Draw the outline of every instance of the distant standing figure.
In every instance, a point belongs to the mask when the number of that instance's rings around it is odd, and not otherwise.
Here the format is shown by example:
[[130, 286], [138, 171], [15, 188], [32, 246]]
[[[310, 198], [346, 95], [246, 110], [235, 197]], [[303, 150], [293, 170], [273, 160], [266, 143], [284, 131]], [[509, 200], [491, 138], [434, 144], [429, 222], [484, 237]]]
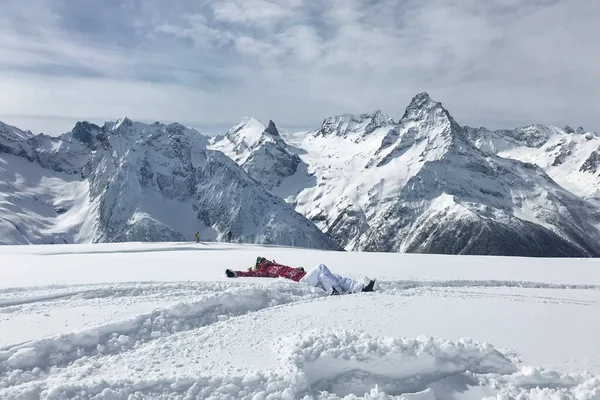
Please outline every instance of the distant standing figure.
[[195, 235], [196, 243], [199, 243], [200, 241], [200, 239], [199, 232], [196, 232]]
[[231, 242], [232, 237], [232, 233], [233, 232], [229, 231], [226, 236], [228, 242]]

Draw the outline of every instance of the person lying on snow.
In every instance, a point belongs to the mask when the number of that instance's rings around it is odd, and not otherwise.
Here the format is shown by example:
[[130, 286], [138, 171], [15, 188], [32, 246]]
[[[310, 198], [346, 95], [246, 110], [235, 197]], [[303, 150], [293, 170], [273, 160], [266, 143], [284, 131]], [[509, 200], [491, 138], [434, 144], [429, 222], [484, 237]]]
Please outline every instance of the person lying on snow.
[[369, 282], [365, 284], [333, 273], [323, 264], [318, 265], [307, 273], [303, 268], [295, 268], [278, 263], [259, 256], [254, 266], [245, 271], [236, 271], [229, 269], [226, 270], [226, 275], [231, 278], [244, 277], [267, 277], [274, 278], [283, 277], [298, 282], [302, 282], [314, 287], [318, 287], [323, 289], [330, 295], [337, 295], [345, 293], [372, 292], [374, 288], [375, 280], [369, 279]]

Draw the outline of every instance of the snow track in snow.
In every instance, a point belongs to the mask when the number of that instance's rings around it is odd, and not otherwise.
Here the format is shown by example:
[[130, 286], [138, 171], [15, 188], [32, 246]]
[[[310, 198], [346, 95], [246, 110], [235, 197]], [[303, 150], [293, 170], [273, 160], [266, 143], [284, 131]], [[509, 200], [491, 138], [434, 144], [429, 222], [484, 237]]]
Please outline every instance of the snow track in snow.
[[[214, 323], [222, 319], [296, 301], [303, 298], [316, 296], [307, 288], [295, 284], [291, 289], [282, 291], [280, 285], [264, 287], [242, 287], [225, 289], [218, 283], [212, 292], [200, 292], [194, 301], [180, 302], [164, 309], [158, 309], [149, 313], [138, 315], [133, 318], [81, 331], [38, 340], [21, 344], [16, 346], [0, 348], [1, 356], [0, 371], [13, 369], [44, 368], [55, 366], [63, 366], [82, 357], [123, 352], [158, 338], [180, 332], [194, 329]], [[88, 295], [88, 299], [98, 298], [89, 294], [99, 294], [104, 298], [109, 290], [105, 288], [97, 291], [75, 292], [69, 295]], [[65, 297], [70, 294], [60, 294], [56, 296], [47, 295], [46, 299], [52, 300]], [[116, 297], [123, 295], [123, 288], [118, 288], [110, 295]], [[25, 303], [30, 302], [32, 298], [25, 298]], [[135, 296], [135, 286], [132, 291]]]

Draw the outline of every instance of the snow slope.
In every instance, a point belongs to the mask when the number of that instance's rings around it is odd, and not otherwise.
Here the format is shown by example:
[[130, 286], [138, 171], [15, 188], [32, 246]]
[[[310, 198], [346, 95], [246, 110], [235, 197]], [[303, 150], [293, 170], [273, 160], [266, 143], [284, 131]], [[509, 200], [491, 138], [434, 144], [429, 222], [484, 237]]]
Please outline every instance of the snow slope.
[[[541, 259], [332, 252], [281, 247], [207, 243], [125, 243], [89, 245], [7, 246], [0, 248], [0, 398], [21, 399], [296, 399], [540, 399], [596, 399], [600, 394], [600, 325], [596, 317], [600, 306], [600, 266], [595, 259]], [[360, 279], [365, 273], [380, 279], [376, 293], [329, 297], [298, 283], [276, 279], [226, 279], [223, 273], [225, 266], [246, 267], [260, 254], [293, 265], [309, 267], [323, 261], [337, 272]]]
[[96, 214], [97, 202], [89, 202], [89, 184], [76, 176], [42, 168], [38, 163], [31, 162], [24, 158], [0, 153], [0, 244], [57, 243], [89, 242], [93, 240], [95, 229], [94, 215]]
[[143, 124], [124, 118], [115, 122], [107, 122], [103, 127], [80, 121], [72, 131], [57, 138], [19, 134], [6, 129], [0, 135], [7, 144], [0, 148], [0, 233], [0, 244], [117, 242], [124, 241], [176, 241], [192, 237], [197, 230], [204, 240], [215, 240], [224, 237], [231, 231], [233, 241], [280, 244], [330, 249], [339, 249], [338, 245], [329, 239], [315, 226], [249, 176], [235, 163], [220, 152], [207, 150], [208, 138], [179, 124]]
[[556, 127], [539, 125], [531, 125], [513, 130], [505, 130], [491, 131], [484, 128], [472, 128], [466, 127], [470, 140], [479, 148], [489, 153], [497, 154], [502, 157], [516, 159], [538, 165], [559, 184], [576, 194], [597, 203], [600, 198], [600, 176], [599, 172], [600, 160], [598, 154], [600, 147], [600, 138], [595, 132], [588, 132], [581, 128], [574, 130], [567, 126], [562, 129]]

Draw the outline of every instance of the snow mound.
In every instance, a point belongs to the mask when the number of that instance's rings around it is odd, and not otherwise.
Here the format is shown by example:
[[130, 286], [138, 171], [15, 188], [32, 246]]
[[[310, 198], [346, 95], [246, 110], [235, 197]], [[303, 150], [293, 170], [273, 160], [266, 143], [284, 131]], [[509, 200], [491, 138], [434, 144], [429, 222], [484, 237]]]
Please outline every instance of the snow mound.
[[[147, 314], [138, 315], [134, 318], [75, 332], [42, 339], [6, 348], [0, 348], [0, 373], [37, 368], [46, 369], [50, 367], [64, 366], [83, 357], [114, 354], [136, 348], [153, 340], [180, 332], [187, 331], [211, 324], [221, 319], [296, 301], [302, 298], [311, 298], [322, 294], [318, 292], [314, 293], [307, 286], [281, 283], [264, 287], [243, 288], [213, 287], [214, 292], [202, 295], [198, 301], [180, 303], [164, 309], [159, 309]], [[0, 374], [0, 388], [4, 381]], [[283, 285], [287, 290], [281, 291]]]
[[202, 398], [262, 400], [273, 399], [353, 399], [440, 400], [481, 398], [508, 399], [595, 399], [600, 390], [600, 378], [589, 374], [563, 374], [537, 367], [519, 366], [489, 344], [476, 342], [470, 339], [451, 341], [427, 337], [409, 338], [373, 337], [358, 331], [315, 331], [282, 338], [272, 345], [280, 354], [279, 364], [271, 370], [240, 373], [225, 371], [189, 376], [185, 374], [165, 375], [132, 381], [128, 378], [105, 379], [91, 376], [97, 362], [85, 367], [83, 363], [70, 370], [65, 370], [48, 382], [44, 382], [45, 373], [39, 367], [20, 375], [20, 392], [3, 392], [6, 382], [0, 385], [0, 395], [18, 395], [23, 398], [34, 397], [46, 400], [73, 399], [198, 399]]
[[297, 379], [307, 386], [297, 388], [311, 392], [317, 391], [332, 393], [342, 397], [350, 395], [364, 396], [374, 390], [393, 395], [401, 395], [407, 393], [417, 393], [427, 391], [429, 384], [450, 376], [464, 373], [468, 371], [479, 374], [509, 374], [517, 371], [513, 363], [488, 344], [479, 344], [467, 339], [457, 342], [438, 340], [428, 337], [412, 339], [398, 338], [375, 338], [363, 333], [343, 331], [328, 334], [300, 335], [290, 339], [296, 343], [290, 343], [289, 339], [282, 341], [279, 351], [284, 354], [287, 349], [292, 349], [287, 358], [293, 372], [303, 379]]

